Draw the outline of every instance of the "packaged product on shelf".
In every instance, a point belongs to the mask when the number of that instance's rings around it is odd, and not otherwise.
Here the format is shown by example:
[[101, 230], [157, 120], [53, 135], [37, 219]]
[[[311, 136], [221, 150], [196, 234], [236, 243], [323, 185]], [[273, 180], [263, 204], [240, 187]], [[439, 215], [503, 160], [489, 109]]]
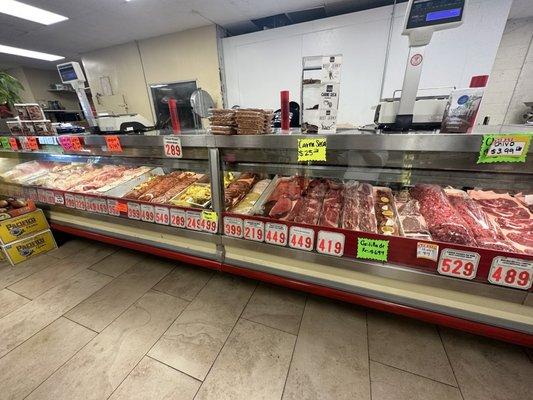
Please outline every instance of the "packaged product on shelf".
[[393, 194], [391, 189], [386, 187], [373, 187], [373, 195], [375, 203], [375, 212], [377, 223], [377, 232], [384, 235], [403, 236], [399, 225], [398, 214], [395, 203]]
[[281, 178], [277, 180], [276, 185], [273, 191], [267, 199], [264, 205], [264, 215], [277, 219], [286, 220], [294, 206], [301, 197], [303, 192], [307, 186], [308, 182], [307, 178], [296, 176], [289, 178]]
[[11, 120], [13, 121], [8, 121], [6, 122], [11, 135], [16, 136], [18, 136], [23, 135], [23, 131], [22, 122], [19, 120]]
[[25, 104], [29, 119], [33, 121], [40, 120], [45, 120], [46, 118], [44, 112], [41, 107], [37, 104]]
[[209, 118], [210, 124], [213, 125], [227, 127], [235, 126], [235, 110], [231, 109], [211, 109], [210, 112], [211, 114]]
[[454, 189], [445, 189], [448, 199], [468, 225], [473, 235], [478, 246], [495, 250], [507, 251], [512, 252], [516, 250], [493, 224], [488, 217], [479, 204], [478, 204], [468, 196], [466, 192]]
[[434, 240], [468, 246], [475, 246], [476, 242], [467, 224], [451, 204], [442, 188], [437, 185], [429, 184], [417, 184], [410, 192], [411, 196], [418, 200], [420, 205], [420, 210], [426, 221], [431, 235]]
[[29, 213], [36, 210], [35, 203], [31, 200], [20, 199], [12, 198], [0, 199], [0, 221], [11, 218], [17, 217], [21, 215]]
[[511, 243], [513, 247], [524, 253], [533, 255], [533, 214], [516, 199], [508, 193], [503, 194], [492, 191], [474, 190], [469, 190], [468, 194], [482, 209], [488, 217], [501, 231], [503, 236]]
[[253, 109], [238, 109], [235, 113], [235, 119], [237, 127], [237, 135], [253, 135], [269, 133], [271, 132], [271, 127], [273, 116], [273, 110]]
[[206, 183], [194, 183], [187, 188], [183, 193], [173, 198], [169, 202], [170, 204], [178, 206], [185, 207], [206, 208], [209, 204], [211, 200], [211, 191], [210, 184]]
[[373, 191], [372, 184], [350, 181], [345, 184], [345, 189], [343, 194], [344, 198], [342, 221], [342, 228], [350, 230], [373, 233], [377, 233], [377, 226], [374, 208]]
[[225, 206], [227, 210], [228, 209], [233, 207], [243, 199], [260, 177], [256, 174], [252, 173], [242, 173], [237, 179], [233, 181], [225, 188], [224, 195]]
[[30, 115], [29, 117], [28, 111], [26, 107], [26, 104], [14, 104], [14, 107], [19, 119], [22, 120], [30, 120]]
[[339, 227], [341, 219], [341, 215], [342, 207], [344, 199], [343, 193], [344, 189], [344, 185], [340, 183], [334, 185], [330, 184], [329, 188], [324, 198], [319, 224], [321, 226], [335, 228]]
[[51, 122], [52, 121], [46, 120], [42, 120], [44, 121], [35, 121], [33, 122], [35, 130], [35, 134], [39, 136], [43, 136], [54, 135], [56, 134], [56, 131]]
[[431, 240], [431, 236], [428, 229], [426, 222], [420, 211], [420, 206], [418, 200], [412, 198], [407, 189], [396, 194], [395, 201], [398, 213], [401, 229], [406, 237], [424, 240]]
[[32, 121], [23, 121], [21, 122], [22, 128], [22, 134], [25, 135], [35, 135], [35, 129], [34, 125]]
[[209, 129], [210, 133], [214, 135], [232, 135], [236, 134], [236, 128], [231, 126], [230, 126], [211, 125]]
[[255, 184], [250, 192], [234, 207], [230, 211], [235, 213], [244, 214], [250, 214], [254, 206], [259, 199], [261, 195], [266, 189], [271, 182], [271, 179], [265, 179], [260, 181]]

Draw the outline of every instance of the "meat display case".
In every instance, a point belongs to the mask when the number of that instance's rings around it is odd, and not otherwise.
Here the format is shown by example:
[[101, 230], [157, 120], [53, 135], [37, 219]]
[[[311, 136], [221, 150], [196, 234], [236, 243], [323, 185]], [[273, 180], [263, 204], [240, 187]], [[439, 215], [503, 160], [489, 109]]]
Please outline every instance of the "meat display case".
[[[525, 194], [533, 194], [533, 162], [531, 149], [525, 163], [477, 163], [483, 135], [430, 134], [386, 135], [350, 131], [334, 135], [276, 134], [257, 136], [180, 135], [183, 158], [174, 158], [166, 152], [164, 135], [118, 136], [121, 152], [110, 152], [104, 136], [79, 136], [82, 145], [76, 152], [49, 138], [38, 138], [39, 149], [14, 151], [6, 149], [0, 153], [0, 173], [13, 169], [16, 164], [33, 160], [41, 162], [77, 162], [163, 169], [164, 174], [176, 170], [204, 174], [210, 183], [212, 199], [204, 209], [198, 205], [194, 208], [118, 198], [113, 192], [77, 194], [86, 207], [77, 206], [68, 192], [12, 182], [2, 183], [2, 194], [33, 196], [46, 210], [54, 229], [298, 289], [526, 345], [533, 345], [533, 257], [531, 253], [531, 212], [522, 202]], [[326, 162], [298, 162], [298, 140], [302, 138], [327, 138]], [[143, 211], [153, 209], [153, 216], [143, 217]], [[180, 223], [171, 223], [171, 215], [180, 217]]]

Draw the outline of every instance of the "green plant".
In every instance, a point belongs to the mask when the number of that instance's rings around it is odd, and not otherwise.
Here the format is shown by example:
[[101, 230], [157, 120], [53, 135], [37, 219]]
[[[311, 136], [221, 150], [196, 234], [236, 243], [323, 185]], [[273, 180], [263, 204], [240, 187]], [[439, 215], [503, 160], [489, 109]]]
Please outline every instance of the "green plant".
[[12, 108], [14, 103], [21, 102], [21, 98], [19, 94], [20, 91], [24, 90], [23, 85], [15, 78], [6, 72], [0, 70], [0, 104], [7, 103], [10, 108]]

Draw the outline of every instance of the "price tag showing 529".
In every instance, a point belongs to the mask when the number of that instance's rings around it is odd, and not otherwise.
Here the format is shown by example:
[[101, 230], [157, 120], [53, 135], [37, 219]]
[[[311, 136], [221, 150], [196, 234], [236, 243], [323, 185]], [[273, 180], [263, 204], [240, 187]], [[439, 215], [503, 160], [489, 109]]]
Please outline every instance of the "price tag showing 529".
[[480, 256], [478, 253], [447, 248], [442, 250], [439, 260], [437, 270], [439, 274], [464, 279], [471, 280], [476, 277]]

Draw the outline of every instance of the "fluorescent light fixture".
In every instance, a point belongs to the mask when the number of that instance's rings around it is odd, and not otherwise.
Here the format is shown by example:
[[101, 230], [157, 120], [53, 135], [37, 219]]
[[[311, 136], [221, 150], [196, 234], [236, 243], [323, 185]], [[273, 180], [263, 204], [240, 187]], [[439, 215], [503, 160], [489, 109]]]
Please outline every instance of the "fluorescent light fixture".
[[65, 58], [65, 57], [41, 52], [23, 49], [4, 45], [0, 45], [0, 53], [4, 53], [9, 54], [26, 57], [38, 59], [48, 61], [55, 61], [60, 60]]
[[0, 13], [8, 14], [12, 16], [46, 25], [54, 24], [68, 19], [67, 17], [57, 14], [14, 0], [0, 0]]

